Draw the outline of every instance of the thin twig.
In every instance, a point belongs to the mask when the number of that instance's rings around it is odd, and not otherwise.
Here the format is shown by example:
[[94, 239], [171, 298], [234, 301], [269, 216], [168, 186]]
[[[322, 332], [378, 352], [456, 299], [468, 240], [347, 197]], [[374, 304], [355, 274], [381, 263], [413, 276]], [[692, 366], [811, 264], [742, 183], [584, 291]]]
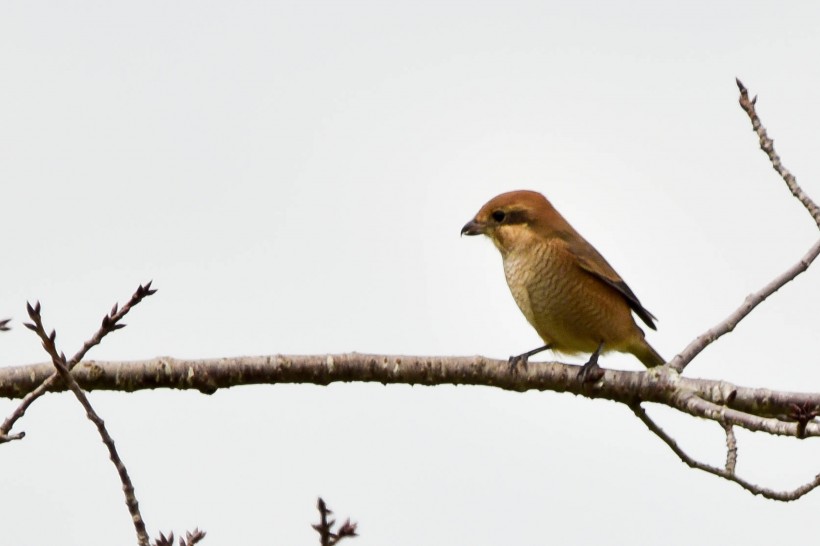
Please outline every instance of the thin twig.
[[346, 538], [357, 537], [357, 524], [351, 522], [349, 518], [340, 526], [338, 530], [334, 531], [335, 520], [328, 517], [334, 512], [329, 509], [323, 499], [319, 497], [317, 503], [317, 508], [320, 513], [320, 522], [311, 526], [320, 534], [320, 542], [321, 546], [334, 546], [342, 540]]
[[668, 364], [673, 369], [680, 372], [704, 349], [723, 335], [734, 330], [738, 323], [750, 313], [758, 305], [787, 283], [806, 270], [809, 266], [820, 254], [820, 240], [818, 240], [800, 260], [758, 291], [747, 296], [743, 304], [725, 319], [699, 336], [692, 342]]
[[646, 426], [649, 430], [657, 436], [688, 466], [717, 476], [733, 482], [755, 495], [759, 495], [773, 500], [784, 501], [794, 501], [805, 495], [820, 485], [820, 473], [811, 481], [793, 490], [787, 491], [776, 491], [758, 486], [739, 477], [733, 472], [697, 461], [682, 450], [675, 440], [668, 435], [664, 430], [651, 419], [640, 405], [636, 403], [629, 406], [635, 414]]
[[726, 459], [725, 470], [731, 474], [735, 474], [737, 462], [737, 443], [733, 426], [729, 424], [724, 423], [723, 426], [726, 436], [727, 455]]
[[[667, 365], [680, 372], [705, 348], [720, 337], [729, 332], [759, 304], [775, 292], [807, 269], [820, 253], [820, 241], [817, 241], [799, 261], [760, 290], [748, 296], [742, 305], [721, 322], [708, 330], [694, 340]], [[804, 206], [811, 215], [820, 229], [820, 209], [797, 182], [793, 174], [783, 165], [779, 156], [775, 151], [773, 140], [768, 137], [766, 130], [757, 114], [755, 107], [757, 96], [750, 100], [745, 86], [737, 78], [736, 81], [740, 94], [739, 103], [751, 120], [753, 130], [758, 134], [761, 149], [766, 153], [774, 169], [782, 178], [791, 192]]]
[[767, 418], [737, 410], [729, 407], [720, 405], [708, 400], [701, 398], [692, 392], [680, 391], [669, 398], [669, 405], [688, 414], [717, 422], [723, 425], [739, 426], [754, 432], [766, 432], [773, 435], [794, 437], [802, 439], [808, 436], [811, 429], [817, 435], [817, 423], [807, 423], [802, 425], [793, 418], [786, 419], [772, 418]]
[[794, 176], [781, 162], [779, 155], [775, 152], [773, 140], [767, 136], [767, 132], [756, 112], [757, 95], [750, 100], [747, 89], [740, 80], [736, 78], [736, 83], [740, 92], [739, 104], [749, 117], [752, 124], [752, 128], [759, 137], [760, 148], [766, 153], [774, 169], [786, 183], [792, 194], [801, 202], [811, 215], [819, 229], [820, 227], [820, 209], [798, 184]]
[[40, 304], [38, 303], [33, 307], [28, 304], [28, 313], [33, 323], [26, 323], [25, 326], [35, 332], [41, 340], [44, 348], [51, 357], [57, 372], [66, 383], [85, 410], [88, 418], [95, 424], [103, 442], [108, 449], [110, 458], [114, 465], [120, 478], [127, 506], [130, 512], [140, 546], [148, 546], [149, 539], [144, 522], [140, 512], [133, 485], [123, 462], [118, 453], [113, 439], [107, 430], [103, 421], [93, 408], [89, 400], [70, 373], [65, 355], [57, 352], [56, 343], [56, 333], [53, 329], [50, 335], [46, 333], [40, 312]]
[[320, 522], [312, 527], [319, 533], [321, 546], [329, 546], [330, 542], [331, 526], [333, 520], [328, 521], [328, 517], [332, 512], [327, 507], [325, 503], [320, 496], [316, 504], [320, 514]]
[[[71, 371], [84, 357], [89, 350], [101, 342], [106, 335], [125, 326], [119, 323], [132, 308], [138, 304], [146, 297], [155, 294], [157, 289], [151, 289], [151, 281], [144, 285], [140, 285], [130, 299], [120, 310], [116, 303], [110, 312], [103, 319], [99, 329], [65, 365]], [[23, 438], [26, 433], [8, 434], [16, 421], [22, 418], [29, 406], [37, 399], [55, 385], [60, 377], [60, 373], [55, 371], [35, 389], [26, 396], [12, 414], [5, 420], [0, 428], [0, 443]]]

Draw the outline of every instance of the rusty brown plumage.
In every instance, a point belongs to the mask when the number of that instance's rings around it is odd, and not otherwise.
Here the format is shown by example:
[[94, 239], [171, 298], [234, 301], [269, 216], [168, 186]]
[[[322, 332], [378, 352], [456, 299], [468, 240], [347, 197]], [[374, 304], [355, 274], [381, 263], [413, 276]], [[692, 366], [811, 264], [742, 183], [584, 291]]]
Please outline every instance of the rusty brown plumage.
[[506, 279], [516, 302], [527, 319], [550, 349], [567, 354], [593, 353], [592, 363], [600, 350], [632, 353], [647, 367], [662, 365], [665, 361], [647, 342], [632, 316], [632, 311], [650, 328], [655, 329], [655, 317], [644, 308], [633, 292], [603, 257], [558, 213], [544, 196], [536, 192], [521, 190], [502, 194], [490, 200], [462, 230], [465, 235], [485, 235], [491, 239], [502, 255]]

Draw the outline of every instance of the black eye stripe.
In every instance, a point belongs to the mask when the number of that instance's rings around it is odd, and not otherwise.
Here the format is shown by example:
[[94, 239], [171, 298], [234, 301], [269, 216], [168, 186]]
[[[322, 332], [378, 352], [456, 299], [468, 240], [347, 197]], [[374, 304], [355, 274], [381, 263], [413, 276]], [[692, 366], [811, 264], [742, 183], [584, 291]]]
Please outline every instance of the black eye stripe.
[[510, 211], [507, 215], [507, 223], [524, 224], [528, 222], [528, 217], [526, 212], [522, 210], [516, 210], [514, 211]]
[[499, 209], [491, 213], [491, 217], [496, 223], [508, 225], [513, 224], [524, 224], [528, 222], [526, 211], [518, 210], [503, 211]]

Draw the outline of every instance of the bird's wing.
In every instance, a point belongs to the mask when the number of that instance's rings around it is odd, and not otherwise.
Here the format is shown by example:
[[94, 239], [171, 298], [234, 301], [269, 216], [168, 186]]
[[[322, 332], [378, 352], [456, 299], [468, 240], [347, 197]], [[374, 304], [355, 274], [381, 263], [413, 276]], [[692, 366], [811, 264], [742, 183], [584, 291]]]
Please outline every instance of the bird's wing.
[[642, 321], [650, 328], [656, 329], [654, 322], [657, 318], [643, 307], [635, 294], [617, 273], [596, 249], [579, 235], [571, 236], [565, 236], [562, 232], [559, 237], [566, 245], [566, 249], [575, 256], [578, 264], [582, 269], [612, 288], [622, 295], [629, 306]]

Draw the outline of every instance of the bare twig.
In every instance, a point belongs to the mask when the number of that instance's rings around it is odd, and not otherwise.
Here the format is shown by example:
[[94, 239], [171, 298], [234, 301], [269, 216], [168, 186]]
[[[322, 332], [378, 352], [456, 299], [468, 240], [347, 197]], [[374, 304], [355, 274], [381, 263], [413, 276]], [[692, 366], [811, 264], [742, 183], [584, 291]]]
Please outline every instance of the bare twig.
[[735, 474], [737, 459], [737, 443], [733, 426], [726, 424], [722, 424], [726, 434], [727, 457], [726, 458], [725, 470], [731, 474]]
[[331, 527], [333, 519], [329, 524], [328, 517], [332, 512], [327, 507], [325, 503], [321, 497], [319, 497], [317, 503], [317, 508], [320, 513], [320, 522], [311, 526], [320, 534], [320, 542], [321, 546], [328, 546], [330, 542]]
[[[633, 404], [629, 406], [635, 414], [647, 427], [653, 433], [657, 436], [688, 466], [717, 476], [733, 482], [755, 495], [759, 495], [773, 500], [784, 501], [791, 501], [796, 500], [820, 486], [820, 473], [811, 481], [793, 490], [787, 491], [776, 491], [755, 485], [739, 477], [734, 473], [734, 469], [723, 469], [695, 460], [682, 450], [675, 440], [671, 437], [647, 415], [644, 409], [638, 404]], [[729, 462], [727, 456], [727, 467]]]
[[820, 240], [818, 240], [800, 260], [758, 291], [747, 296], [743, 304], [725, 319], [718, 324], [708, 330], [693, 341], [670, 362], [669, 366], [680, 372], [691, 362], [693, 358], [709, 345], [723, 335], [732, 331], [742, 319], [746, 317], [756, 306], [808, 268], [811, 263], [820, 255]]
[[[101, 326], [97, 331], [70, 360], [66, 361], [66, 366], [70, 371], [81, 361], [89, 350], [101, 342], [106, 335], [125, 326], [119, 323], [131, 309], [146, 297], [155, 294], [157, 289], [151, 289], [151, 281], [144, 285], [140, 285], [130, 299], [120, 310], [116, 303], [110, 312], [103, 318]], [[25, 413], [28, 408], [35, 400], [54, 387], [60, 377], [59, 371], [53, 373], [36, 388], [29, 392], [12, 414], [5, 420], [0, 428], [0, 443], [23, 438], [26, 433], [9, 434], [12, 427]]]
[[336, 530], [333, 529], [336, 523], [334, 519], [328, 519], [332, 512], [320, 496], [317, 502], [317, 508], [320, 513], [320, 522], [311, 526], [320, 534], [320, 542], [321, 546], [334, 546], [342, 540], [346, 538], [358, 536], [356, 532], [357, 528], [357, 523], [351, 523], [349, 518]]
[[736, 83], [740, 92], [739, 104], [749, 117], [752, 124], [752, 128], [759, 137], [760, 148], [766, 153], [774, 169], [786, 183], [792, 194], [801, 202], [811, 215], [819, 229], [820, 227], [820, 209], [798, 184], [794, 176], [781, 162], [779, 155], [775, 152], [773, 140], [767, 136], [767, 132], [756, 112], [757, 95], [750, 100], [747, 89], [740, 80], [736, 78]]
[[66, 383], [85, 410], [88, 418], [95, 424], [103, 442], [109, 451], [109, 455], [119, 475], [128, 508], [130, 512], [140, 546], [148, 546], [149, 540], [145, 525], [140, 512], [134, 489], [126, 468], [116, 449], [113, 439], [106, 429], [104, 422], [95, 411], [87, 397], [70, 373], [65, 355], [57, 352], [56, 343], [56, 333], [53, 329], [51, 334], [47, 334], [43, 325], [40, 310], [40, 304], [38, 303], [33, 307], [29, 304], [27, 308], [29, 316], [33, 322], [24, 325], [35, 332], [41, 340], [44, 348], [51, 357], [57, 372]]
[[[817, 241], [799, 261], [758, 291], [749, 295], [741, 306], [721, 322], [708, 330], [693, 341], [667, 365], [680, 372], [705, 348], [723, 335], [729, 332], [759, 304], [775, 292], [807, 269], [820, 253], [820, 241]], [[745, 86], [737, 78], [736, 82], [740, 91], [739, 103], [751, 120], [753, 129], [758, 135], [761, 149], [766, 153], [775, 171], [782, 177], [792, 194], [801, 202], [811, 215], [820, 229], [820, 209], [798, 184], [795, 177], [786, 168], [775, 151], [773, 141], [769, 137], [756, 112], [755, 107], [757, 96], [750, 100]]]
[[784, 420], [776, 418], [768, 418], [741, 411], [706, 400], [691, 392], [679, 391], [669, 400], [669, 405], [691, 415], [715, 421], [723, 425], [736, 425], [751, 431], [764, 432], [775, 435], [803, 438], [810, 434], [817, 434], [818, 427], [816, 423], [806, 423], [806, 427], [802, 432], [802, 437], [800, 423], [791, 418]]

